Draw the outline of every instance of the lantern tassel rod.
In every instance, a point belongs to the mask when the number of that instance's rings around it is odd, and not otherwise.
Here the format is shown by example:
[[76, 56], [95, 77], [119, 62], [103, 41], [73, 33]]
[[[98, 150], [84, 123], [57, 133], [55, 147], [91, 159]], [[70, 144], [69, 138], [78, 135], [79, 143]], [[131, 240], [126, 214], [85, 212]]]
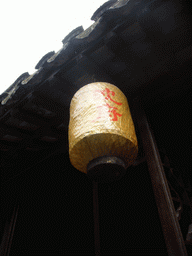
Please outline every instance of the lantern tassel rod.
[[98, 195], [98, 182], [93, 181], [93, 205], [94, 221], [94, 229], [95, 245], [95, 256], [100, 256], [100, 243], [99, 220], [99, 212]]

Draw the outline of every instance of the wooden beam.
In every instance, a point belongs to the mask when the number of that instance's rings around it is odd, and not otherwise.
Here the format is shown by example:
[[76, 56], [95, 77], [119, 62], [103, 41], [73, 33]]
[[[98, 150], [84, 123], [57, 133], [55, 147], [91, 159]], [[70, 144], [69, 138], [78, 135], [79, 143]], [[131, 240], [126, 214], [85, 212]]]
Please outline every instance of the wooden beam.
[[133, 112], [134, 115], [137, 120], [139, 130], [147, 162], [152, 184], [159, 215], [167, 249], [169, 256], [178, 255], [187, 255], [187, 253], [185, 245], [181, 231], [179, 223], [176, 216], [176, 212], [173, 203], [167, 181], [162, 164], [157, 146], [155, 140], [144, 111], [141, 104], [140, 100], [137, 99], [134, 105]]

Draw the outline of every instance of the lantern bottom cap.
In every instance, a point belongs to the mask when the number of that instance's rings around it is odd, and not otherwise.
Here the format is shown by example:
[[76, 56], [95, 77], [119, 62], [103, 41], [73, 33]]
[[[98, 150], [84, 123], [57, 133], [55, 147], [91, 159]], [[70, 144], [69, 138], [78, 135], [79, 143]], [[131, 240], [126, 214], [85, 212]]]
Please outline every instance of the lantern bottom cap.
[[111, 156], [104, 156], [91, 160], [87, 166], [87, 174], [90, 179], [101, 183], [109, 183], [122, 178], [122, 176], [124, 176], [126, 172], [126, 169], [125, 164], [123, 160], [117, 157]]

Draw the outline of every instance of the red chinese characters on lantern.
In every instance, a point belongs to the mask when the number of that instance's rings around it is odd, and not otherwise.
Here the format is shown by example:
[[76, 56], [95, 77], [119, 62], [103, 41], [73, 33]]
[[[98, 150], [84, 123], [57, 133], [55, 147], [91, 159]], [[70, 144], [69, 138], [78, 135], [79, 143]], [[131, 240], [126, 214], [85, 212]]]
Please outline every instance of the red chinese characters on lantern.
[[112, 99], [110, 95], [110, 92], [112, 96], [115, 96], [115, 92], [111, 91], [107, 88], [104, 90], [98, 91], [100, 92], [104, 95], [106, 100], [109, 100], [117, 104], [118, 105], [122, 105], [122, 103], [117, 102]]
[[[107, 103], [102, 105], [101, 106], [97, 106], [98, 114], [97, 118], [91, 122], [94, 122], [99, 119], [101, 118], [105, 118], [107, 114], [108, 115], [111, 117], [114, 117], [110, 120], [113, 121], [118, 121], [118, 116], [121, 117], [122, 115], [117, 112], [119, 108], [111, 106]], [[116, 101], [111, 98], [111, 96], [115, 96], [115, 92], [114, 91], [110, 91], [107, 87], [105, 90], [97, 90], [94, 92], [102, 94], [105, 98], [107, 100], [111, 101], [116, 104], [118, 105], [122, 105], [122, 103]], [[96, 96], [95, 94], [95, 96], [98, 100], [98, 95]]]
[[[108, 116], [112, 117], [112, 114], [113, 114], [113, 119], [110, 121], [118, 121], [117, 116], [119, 116], [119, 117], [123, 115], [116, 112], [117, 108], [115, 107], [113, 107], [106, 103], [106, 104], [109, 108], [109, 111], [107, 112], [113, 113], [111, 114]], [[111, 107], [111, 111], [110, 109]]]

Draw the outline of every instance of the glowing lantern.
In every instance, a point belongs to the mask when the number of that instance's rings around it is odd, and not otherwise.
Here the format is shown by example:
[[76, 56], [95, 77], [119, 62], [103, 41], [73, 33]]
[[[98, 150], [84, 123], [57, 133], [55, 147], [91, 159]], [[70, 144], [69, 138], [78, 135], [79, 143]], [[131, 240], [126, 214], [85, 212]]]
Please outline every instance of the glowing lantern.
[[87, 85], [78, 90], [73, 97], [71, 102], [70, 109], [69, 136], [69, 154], [70, 160], [73, 166], [80, 171], [85, 173], [92, 177], [98, 181], [105, 182], [120, 178], [125, 172], [126, 168], [134, 162], [138, 151], [138, 144], [130, 111], [126, 97], [117, 87], [111, 84], [102, 82], [96, 82]]

